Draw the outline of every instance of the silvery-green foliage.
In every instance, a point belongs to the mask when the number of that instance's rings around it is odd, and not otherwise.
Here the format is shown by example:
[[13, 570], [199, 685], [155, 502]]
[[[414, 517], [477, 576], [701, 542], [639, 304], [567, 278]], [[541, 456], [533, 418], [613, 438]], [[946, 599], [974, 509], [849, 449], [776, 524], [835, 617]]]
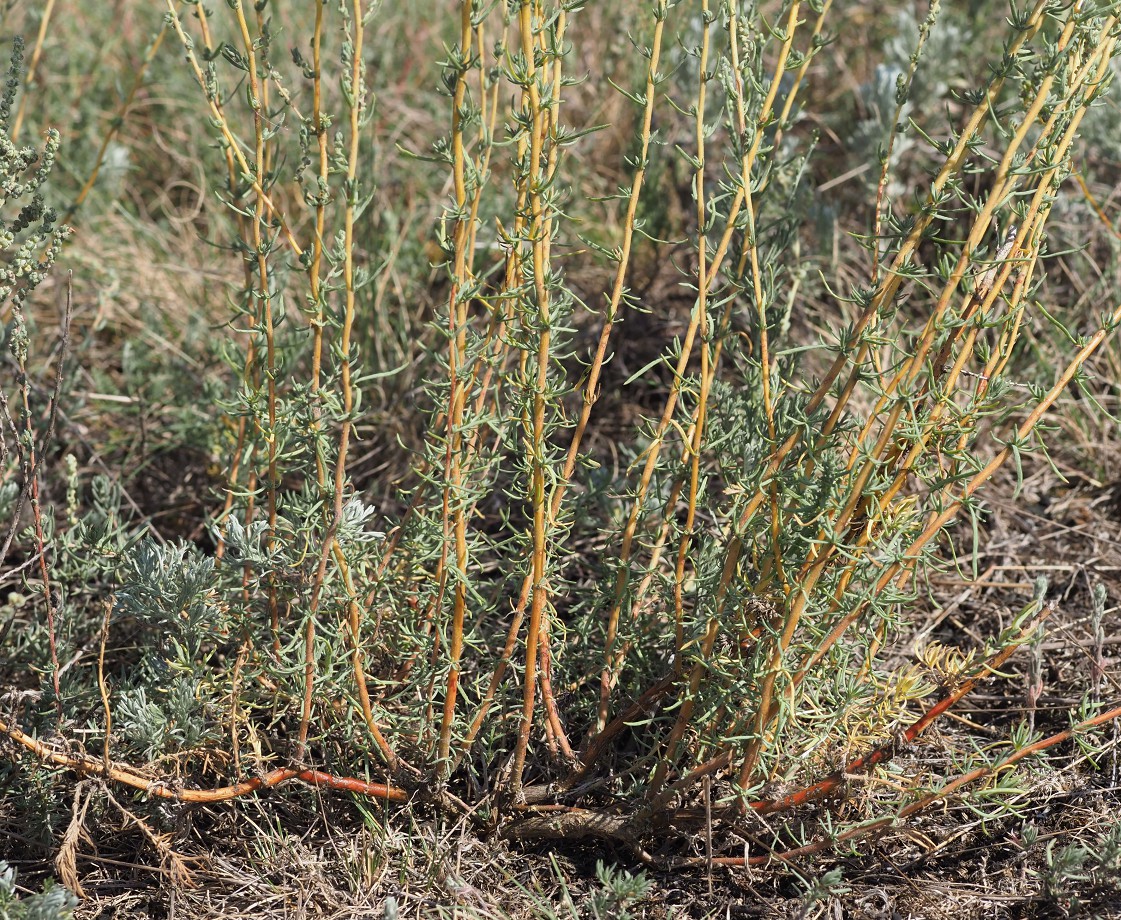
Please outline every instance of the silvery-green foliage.
[[360, 499], [353, 498], [343, 506], [343, 512], [338, 525], [337, 535], [340, 542], [345, 545], [351, 543], [361, 544], [375, 542], [384, 538], [385, 534], [379, 531], [368, 529], [368, 525], [374, 518], [376, 511], [373, 507], [365, 505]]
[[1116, 904], [1121, 891], [1121, 821], [1095, 842], [1076, 842], [1060, 847], [1055, 839], [1048, 843], [1044, 854], [1045, 866], [1041, 874], [1048, 897], [1059, 902], [1070, 912], [1065, 915], [1075, 915], [1108, 903]]
[[13, 324], [11, 346], [18, 360], [26, 356], [26, 332], [23, 328], [20, 307], [30, 294], [46, 277], [60, 252], [63, 241], [70, 232], [69, 227], [57, 225], [56, 212], [46, 206], [40, 189], [52, 171], [60, 142], [60, 135], [55, 129], [49, 129], [42, 151], [30, 146], [18, 147], [9, 139], [11, 110], [20, 85], [23, 62], [23, 42], [18, 36], [13, 42], [13, 51], [3, 91], [0, 95], [0, 208], [20, 207], [15, 217], [0, 220], [0, 247], [6, 252], [0, 270], [0, 305], [10, 303], [13, 309]]
[[122, 583], [116, 594], [114, 622], [130, 617], [148, 629], [147, 649], [120, 695], [115, 728], [150, 758], [162, 751], [193, 747], [210, 736], [200, 684], [209, 679], [209, 660], [228, 627], [227, 617], [217, 601], [214, 561], [191, 544], [160, 545], [145, 538], [128, 553], [120, 574]]
[[118, 730], [125, 739], [146, 758], [150, 759], [160, 752], [168, 733], [168, 719], [166, 714], [157, 703], [149, 699], [147, 689], [141, 686], [122, 692], [119, 696], [116, 708], [116, 714], [119, 724]]
[[121, 575], [123, 583], [116, 593], [115, 618], [130, 617], [152, 629], [154, 646], [163, 657], [179, 671], [190, 673], [202, 665], [202, 648], [205, 641], [220, 636], [225, 626], [224, 617], [218, 605], [214, 573], [215, 560], [203, 555], [196, 546], [185, 543], [162, 545], [145, 538], [127, 555]]
[[[905, 179], [897, 174], [898, 168], [913, 160], [920, 142], [910, 124], [911, 118], [918, 113], [925, 115], [935, 112], [961, 82], [960, 49], [966, 40], [963, 26], [952, 18], [952, 10], [942, 11], [938, 0], [929, 4], [927, 16], [921, 20], [910, 7], [896, 12], [894, 29], [882, 49], [882, 60], [874, 66], [871, 79], [859, 86], [863, 117], [857, 121], [847, 141], [850, 148], [862, 161], [874, 162], [887, 156], [889, 179], [885, 191], [889, 199], [899, 197], [908, 188]], [[880, 175], [878, 170], [866, 173], [867, 182], [874, 189]], [[923, 66], [917, 66], [921, 55]]]
[[[909, 102], [904, 104], [899, 122], [893, 121], [897, 110], [896, 91], [899, 81], [904, 78], [904, 69], [898, 64], [881, 63], [876, 65], [872, 79], [860, 86], [861, 104], [866, 116], [856, 123], [848, 140], [851, 146], [865, 162], [874, 162], [873, 156], [883, 156], [887, 151], [887, 142], [896, 124], [905, 123], [911, 106]], [[915, 147], [915, 139], [905, 134], [897, 134], [892, 145], [888, 167], [896, 167], [908, 157]], [[896, 196], [904, 190], [899, 182], [890, 182], [886, 190], [889, 196]], [[866, 183], [874, 186], [878, 178], [878, 172], [869, 171]]]
[[119, 552], [123, 550], [122, 539], [121, 514], [122, 492], [120, 484], [104, 475], [97, 475], [90, 481], [89, 494], [89, 506], [84, 512], [77, 526], [85, 541], [94, 546]]
[[616, 869], [607, 863], [597, 862], [596, 872], [601, 888], [591, 895], [588, 904], [593, 920], [629, 920], [642, 915], [634, 910], [652, 891], [652, 882], [641, 872], [635, 876], [623, 869]]
[[843, 882], [843, 874], [841, 870], [834, 868], [817, 877], [804, 882], [803, 904], [808, 908], [819, 902], [824, 901], [834, 896], [844, 894], [850, 890]]
[[[923, 66], [916, 70], [909, 99], [903, 114], [908, 115], [914, 108], [935, 106], [944, 99], [951, 90], [960, 88], [963, 81], [961, 71], [966, 62], [962, 60], [961, 49], [969, 45], [970, 39], [963, 24], [954, 18], [955, 10], [948, 6], [944, 11], [939, 9], [940, 2], [929, 4], [938, 18], [938, 28], [928, 28], [922, 55]], [[885, 64], [901, 73], [906, 69], [915, 52], [915, 38], [924, 25], [911, 5], [897, 10], [891, 37], [884, 43], [883, 56]]]
[[42, 891], [19, 899], [16, 888], [16, 871], [7, 862], [0, 860], [0, 920], [70, 920], [78, 901], [66, 888], [47, 882]]
[[146, 660], [143, 669], [149, 678], [150, 686], [139, 686], [125, 690], [119, 695], [115, 714], [117, 722], [114, 728], [139, 753], [147, 759], [175, 751], [192, 749], [214, 736], [204, 718], [203, 707], [197, 698], [198, 683], [188, 675], [173, 675], [168, 667], [157, 660]]
[[268, 571], [272, 566], [269, 554], [265, 546], [265, 538], [268, 528], [267, 521], [254, 521], [246, 528], [235, 514], [225, 520], [225, 538], [231, 558], [259, 571]]
[[[1121, 108], [1116, 103], [1112, 103], [1103, 96], [1087, 115], [1084, 121], [1082, 131], [1087, 147], [1108, 157], [1115, 149], [1117, 139], [1121, 134]], [[1115, 59], [1111, 65], [1108, 80], [1113, 83], [1121, 75], [1121, 62]]]
[[12, 511], [18, 498], [19, 492], [19, 486], [13, 479], [0, 484], [0, 519], [7, 519]]
[[121, 509], [123, 495], [121, 485], [103, 474], [93, 477], [83, 495], [76, 481], [67, 500], [67, 515], [69, 526], [60, 529], [55, 544], [60, 567], [68, 573], [72, 587], [113, 583], [119, 578], [118, 570], [133, 548], [144, 537], [145, 529], [131, 526]]

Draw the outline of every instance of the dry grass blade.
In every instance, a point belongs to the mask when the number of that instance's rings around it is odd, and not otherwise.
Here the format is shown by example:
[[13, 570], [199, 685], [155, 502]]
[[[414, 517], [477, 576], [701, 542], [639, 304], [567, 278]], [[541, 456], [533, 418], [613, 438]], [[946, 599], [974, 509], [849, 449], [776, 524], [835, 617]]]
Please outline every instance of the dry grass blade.
[[86, 782], [79, 782], [74, 790], [70, 821], [64, 834], [54, 861], [55, 867], [63, 883], [81, 899], [87, 896], [81, 885], [76, 862], [80, 840], [89, 839], [85, 829], [86, 816], [92, 796]]

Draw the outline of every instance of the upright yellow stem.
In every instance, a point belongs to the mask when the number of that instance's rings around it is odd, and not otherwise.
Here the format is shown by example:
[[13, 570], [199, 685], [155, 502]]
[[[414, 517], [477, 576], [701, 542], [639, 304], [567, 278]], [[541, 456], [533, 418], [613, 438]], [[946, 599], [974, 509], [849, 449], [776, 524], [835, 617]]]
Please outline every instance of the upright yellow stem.
[[[472, 221], [465, 214], [468, 210], [465, 139], [463, 135], [462, 112], [468, 89], [468, 64], [472, 52], [474, 0], [461, 0], [460, 52], [463, 66], [458, 75], [453, 101], [452, 147], [454, 191], [457, 215], [454, 230], [454, 275], [449, 305], [449, 410], [447, 414], [447, 452], [448, 464], [444, 503], [451, 516], [455, 557], [452, 621], [449, 646], [450, 668], [446, 686], [437, 753], [445, 775], [450, 766], [449, 756], [463, 649], [467, 601], [467, 498], [464, 493], [463, 470], [463, 421], [468, 394], [467, 361], [467, 302], [463, 293], [468, 286], [470, 255], [466, 245], [472, 237]], [[441, 559], [441, 585], [446, 576], [446, 566]]]
[[535, 21], [536, 5], [534, 0], [521, 0], [519, 11], [519, 29], [526, 69], [526, 92], [532, 127], [530, 141], [530, 159], [525, 179], [532, 218], [530, 226], [533, 266], [533, 289], [539, 327], [529, 438], [529, 462], [531, 469], [532, 536], [530, 617], [525, 643], [526, 652], [521, 720], [514, 755], [510, 785], [516, 797], [520, 789], [535, 707], [539, 642], [548, 599], [547, 573], [547, 522], [545, 416], [551, 348], [551, 311], [546, 276], [547, 270], [543, 204], [539, 185], [545, 130], [545, 111], [542, 107], [535, 58]]

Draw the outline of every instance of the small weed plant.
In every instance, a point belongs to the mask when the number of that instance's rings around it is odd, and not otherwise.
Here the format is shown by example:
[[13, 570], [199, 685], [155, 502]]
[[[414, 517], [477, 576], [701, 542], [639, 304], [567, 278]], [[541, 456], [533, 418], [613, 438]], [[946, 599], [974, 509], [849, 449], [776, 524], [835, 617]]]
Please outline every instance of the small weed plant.
[[[815, 127], [843, 10], [830, 1], [657, 0], [620, 6], [617, 23], [576, 0], [460, 0], [445, 28], [441, 84], [445, 137], [427, 149], [387, 130], [396, 114], [378, 108], [383, 70], [368, 49], [387, 11], [377, 1], [312, 2], [275, 20], [269, 3], [168, 3], [162, 33], [196, 86], [196, 129], [210, 131], [209, 188], [228, 213], [209, 230], [241, 275], [222, 343], [236, 385], [222, 406], [225, 484], [207, 541], [173, 543], [143, 535], [111, 480], [70, 481], [69, 500], [48, 513], [37, 497], [54, 405], [27, 378], [26, 295], [50, 269], [64, 234], [37, 194], [58, 146], [52, 134], [41, 154], [0, 146], [5, 269], [0, 296], [17, 383], [4, 404], [7, 541], [26, 548], [7, 613], [27, 625], [15, 648], [42, 677], [6, 703], [0, 729], [42, 759], [172, 800], [215, 803], [293, 780], [397, 803], [416, 801], [518, 840], [608, 838], [655, 866], [741, 865], [838, 846], [973, 786], [985, 790], [976, 807], [995, 816], [1015, 791], [1010, 766], [1075, 735], [1087, 746], [1121, 704], [1096, 691], [1067, 731], [1046, 738], [1027, 730], [938, 770], [912, 760], [909, 775], [875, 783], [876, 774], [1028, 639], [1050, 611], [1041, 594], [985, 643], [968, 650], [931, 644], [909, 658], [898, 641], [952, 524], [983, 521], [982, 489], [998, 470], [1044, 448], [1047, 414], [1066, 388], [1087, 386], [1086, 363], [1121, 320], [1118, 303], [1076, 328], [1047, 297], [1048, 217], [1067, 190], [1084, 118], [1108, 93], [1121, 15], [1115, 3], [1038, 0], [1010, 7], [989, 60], [972, 58], [937, 2], [900, 27], [905, 42], [866, 86], [849, 153], [859, 159], [864, 211], [851, 217], [865, 256], [859, 271], [835, 280], [820, 274], [836, 223], [815, 164], [826, 138]], [[392, 217], [395, 189], [374, 184], [386, 159], [407, 160], [447, 202], [425, 248]], [[1025, 330], [1044, 323], [1066, 341], [1066, 359], [1044, 385], [1011, 372]], [[402, 264], [426, 271], [434, 263], [439, 298], [428, 315], [393, 297]], [[802, 807], [838, 795], [863, 773], [871, 790], [854, 820]], [[644, 892], [604, 875], [614, 911]], [[593, 53], [624, 25], [633, 30], [627, 52]], [[374, 458], [405, 458], [390, 490]], [[943, 78], [927, 61], [953, 52], [960, 72]], [[2, 102], [5, 133], [19, 73], [18, 56]], [[87, 753], [63, 744], [80, 727]]]

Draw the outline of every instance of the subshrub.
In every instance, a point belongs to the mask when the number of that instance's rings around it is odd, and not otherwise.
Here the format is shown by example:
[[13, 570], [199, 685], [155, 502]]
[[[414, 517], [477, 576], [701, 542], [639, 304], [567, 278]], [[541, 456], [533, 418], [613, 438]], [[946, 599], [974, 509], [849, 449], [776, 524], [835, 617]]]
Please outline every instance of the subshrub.
[[[984, 647], [966, 653], [934, 646], [905, 663], [894, 646], [949, 525], [984, 513], [979, 491], [998, 469], [1041, 447], [1046, 413], [1121, 319], [1112, 303], [1093, 327], [1071, 332], [1068, 355], [1047, 385], [1019, 384], [1010, 370], [1026, 323], [1055, 320], [1043, 289], [1048, 217], [1065, 188], [1083, 117], [1107, 92], [1119, 29], [1112, 4], [1039, 2], [1013, 11], [988, 62], [965, 61], [966, 85], [924, 69], [961, 31], [940, 32], [938, 2], [913, 26], [909, 49], [870, 82], [852, 146], [862, 157], [864, 274], [830, 286], [814, 273], [833, 227], [810, 106], [826, 101], [824, 51], [840, 15], [828, 0], [774, 4], [655, 0], [651, 12], [625, 7], [637, 25], [624, 86], [578, 70], [603, 14], [572, 0], [462, 1], [442, 63], [447, 137], [428, 150], [392, 149], [377, 130], [380, 69], [367, 55], [380, 4], [315, 2], [282, 54], [266, 5], [231, 1], [219, 12], [168, 1], [168, 21], [198, 88], [198, 118], [217, 143], [209, 177], [235, 232], [221, 241], [244, 270], [226, 343], [238, 387], [229, 396], [225, 494], [207, 548], [132, 540], [126, 520], [103, 508], [101, 526], [41, 535], [42, 560], [94, 556], [105, 615], [81, 617], [65, 642], [99, 646], [100, 662], [63, 682], [45, 567], [39, 604], [47, 617], [54, 691], [17, 713], [23, 725], [73, 724], [79, 701], [103, 750], [96, 760], [64, 752], [8, 726], [10, 736], [57, 763], [106, 775], [166, 797], [210, 802], [295, 779], [396, 801], [416, 796], [521, 838], [602, 836], [626, 843], [650, 862], [649, 843], [670, 826], [690, 837], [706, 821], [795, 808], [839, 791], [847, 775], [880, 767], [1024, 642], [1047, 612], [1041, 595]], [[406, 305], [388, 310], [389, 264], [410, 241], [392, 239], [391, 198], [372, 184], [379, 159], [408, 156], [451, 190], [428, 252], [445, 276], [424, 334]], [[907, 793], [880, 794], [867, 826], [796, 825], [760, 835], [783, 850], [855, 837], [1043, 748], [1019, 735], [1011, 748], [963, 764], [956, 780], [916, 774]], [[192, 785], [158, 787], [116, 757], [160, 765], [202, 749], [222, 752], [219, 774], [187, 773]], [[619, 93], [628, 104], [629, 143], [595, 122], [595, 104]], [[394, 496], [371, 466], [365, 445], [389, 467], [408, 459]], [[589, 194], [608, 153], [618, 191]], [[1081, 715], [1084, 729], [1116, 714], [1103, 704]], [[25, 461], [24, 492], [37, 480]]]

